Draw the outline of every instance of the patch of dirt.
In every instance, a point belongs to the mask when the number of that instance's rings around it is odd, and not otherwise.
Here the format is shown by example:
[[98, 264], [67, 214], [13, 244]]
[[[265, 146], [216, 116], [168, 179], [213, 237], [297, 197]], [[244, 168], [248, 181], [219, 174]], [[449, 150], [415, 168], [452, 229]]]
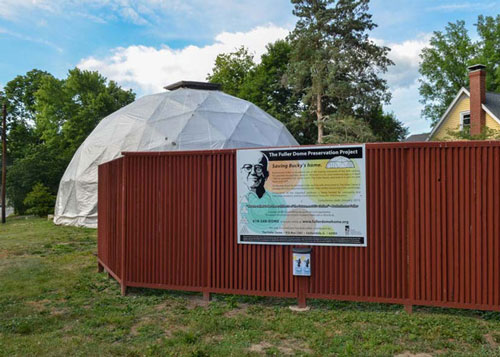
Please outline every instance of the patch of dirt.
[[224, 316], [229, 318], [234, 317], [238, 315], [242, 314], [246, 315], [249, 307], [249, 305], [245, 303], [241, 303], [243, 304], [238, 304], [238, 307], [232, 309], [224, 313]]
[[63, 315], [69, 312], [69, 309], [65, 308], [51, 308], [50, 314], [54, 316], [61, 315]]
[[[313, 351], [304, 345], [304, 342], [296, 339], [282, 339], [280, 342], [280, 346], [277, 347], [280, 351], [281, 352], [286, 355], [294, 355], [298, 352], [301, 352], [307, 354], [311, 354], [314, 352]], [[293, 349], [288, 346], [294, 346], [294, 348]]]
[[[266, 354], [266, 350], [272, 347], [277, 348], [280, 352], [281, 355], [295, 355], [298, 351], [308, 354], [312, 354], [313, 351], [306, 347], [301, 346], [302, 342], [297, 340], [291, 339], [286, 339], [281, 341], [279, 346], [276, 346], [264, 341], [257, 344], [250, 345], [249, 351], [261, 354]], [[294, 348], [288, 347], [290, 346], [294, 346]]]
[[0, 259], [3, 259], [8, 257], [8, 251], [6, 250], [0, 250]]
[[259, 342], [261, 343], [251, 345], [249, 349], [250, 352], [254, 352], [258, 353], [265, 354], [265, 350], [274, 346], [269, 343], [265, 342]]
[[396, 357], [432, 357], [432, 355], [427, 353], [418, 353], [414, 354], [410, 352], [404, 352], [404, 353], [393, 356]]
[[211, 336], [205, 336], [203, 339], [204, 341], [208, 343], [213, 342], [219, 342], [223, 340], [224, 338], [224, 336], [222, 335], [213, 335]]
[[49, 310], [51, 315], [55, 316], [60, 315], [64, 315], [62, 314], [68, 313], [69, 310], [67, 308], [47, 307], [48, 306], [46, 305], [51, 303], [51, 301], [47, 299], [42, 299], [44, 300], [34, 301], [29, 301], [25, 303], [28, 305], [38, 312]]
[[488, 344], [494, 349], [498, 347], [498, 343], [497, 343], [492, 335], [488, 333], [483, 336]]
[[44, 311], [46, 308], [45, 304], [49, 303], [51, 302], [47, 299], [43, 299], [45, 300], [31, 301], [26, 302], [26, 304], [30, 306], [36, 310], [38, 312]]
[[159, 303], [161, 304], [156, 305], [154, 309], [157, 311], [167, 311], [170, 306], [171, 308], [172, 304], [170, 301], [166, 301], [168, 302]]
[[203, 299], [203, 297], [199, 296], [188, 296], [190, 297], [186, 297], [187, 305], [187, 307], [189, 310], [194, 309], [197, 307], [201, 307], [206, 308], [209, 304], [210, 302]]

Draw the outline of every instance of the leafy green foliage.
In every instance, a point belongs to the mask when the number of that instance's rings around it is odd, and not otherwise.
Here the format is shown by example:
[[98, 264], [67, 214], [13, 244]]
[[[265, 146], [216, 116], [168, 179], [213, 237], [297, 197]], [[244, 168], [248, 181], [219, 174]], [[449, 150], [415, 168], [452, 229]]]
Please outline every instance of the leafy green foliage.
[[323, 142], [323, 129], [325, 121], [337, 117], [353, 116], [358, 117], [371, 111], [391, 98], [385, 81], [378, 74], [385, 72], [392, 62], [387, 56], [389, 50], [387, 47], [379, 46], [369, 39], [368, 32], [376, 27], [368, 13], [368, 0], [291, 0], [295, 7], [293, 12], [298, 18], [296, 26], [289, 37], [292, 48], [287, 76], [288, 83], [298, 92], [302, 93], [302, 101], [311, 113], [315, 113], [318, 130], [317, 143]]
[[448, 24], [443, 31], [435, 31], [430, 41], [429, 46], [422, 51], [421, 56], [420, 72], [423, 77], [420, 81], [419, 91], [421, 96], [421, 103], [425, 105], [422, 114], [434, 127], [460, 89], [469, 85], [468, 66], [480, 63], [486, 65], [487, 81], [487, 91], [500, 92], [500, 51], [500, 14], [495, 17], [480, 15], [476, 24], [478, 40], [474, 42], [470, 37], [464, 21]]
[[486, 65], [486, 83], [488, 91], [496, 92], [500, 92], [500, 50], [500, 14], [495, 17], [491, 16], [486, 16], [480, 15], [475, 25], [480, 39], [474, 44], [477, 50], [476, 58], [471, 61], [471, 64], [480, 63]]
[[9, 161], [12, 162], [19, 158], [25, 157], [39, 142], [38, 138], [34, 130], [34, 122], [36, 114], [35, 107], [35, 95], [45, 77], [53, 77], [47, 72], [34, 69], [25, 74], [17, 76], [6, 84], [4, 90], [4, 99], [7, 105], [8, 153]]
[[17, 213], [26, 213], [26, 206], [23, 201], [38, 181], [46, 187], [51, 195], [56, 194], [60, 178], [74, 153], [88, 135], [104, 117], [133, 101], [135, 96], [132, 92], [123, 90], [115, 82], [109, 82], [97, 72], [83, 71], [76, 69], [70, 70], [66, 79], [58, 79], [46, 72], [33, 70], [22, 76], [18, 76], [5, 85], [5, 92], [0, 98], [8, 102], [8, 143], [7, 196]]
[[240, 91], [243, 84], [247, 78], [250, 72], [255, 66], [252, 55], [249, 54], [247, 49], [243, 46], [234, 52], [226, 54], [219, 54], [216, 58], [214, 67], [211, 74], [206, 77], [212, 83], [217, 83], [221, 85], [224, 92], [234, 96], [239, 96]]
[[337, 117], [326, 121], [326, 127], [328, 134], [324, 138], [324, 143], [344, 143], [367, 142], [376, 141], [376, 137], [373, 133], [368, 123], [362, 120], [360, 120], [351, 116], [347, 116], [343, 117]]
[[[238, 76], [244, 80], [235, 83], [231, 74], [240, 71], [244, 66], [240, 65], [249, 59], [247, 50], [241, 49], [235, 52], [219, 56], [225, 61], [219, 61], [219, 65], [223, 64], [222, 68], [215, 66], [213, 74], [208, 77], [212, 82], [216, 80], [220, 83], [230, 83], [232, 94], [250, 101], [272, 115], [284, 124], [300, 144], [315, 144], [317, 136], [317, 122], [314, 114], [301, 100], [303, 94], [287, 84], [287, 70], [290, 64], [290, 57], [292, 50], [291, 44], [285, 40], [280, 40], [267, 46], [267, 52], [262, 55], [260, 64], [247, 65], [248, 73]], [[402, 123], [397, 120], [393, 114], [384, 114], [380, 105], [365, 113], [358, 105], [355, 117], [360, 123], [350, 121], [358, 127], [363, 126], [368, 123], [377, 141], [399, 141], [406, 137], [407, 132]], [[364, 136], [360, 136], [356, 141], [361, 141]], [[327, 130], [332, 126], [327, 124]], [[336, 135], [332, 135], [330, 140]]]
[[271, 43], [266, 46], [267, 52], [261, 56], [261, 62], [252, 69], [248, 74], [247, 79], [243, 82], [240, 90], [238, 96], [255, 104], [279, 120], [287, 126], [289, 130], [293, 130], [292, 122], [300, 115], [300, 96], [295, 93], [290, 87], [286, 86], [284, 77], [289, 63], [291, 48], [290, 44], [284, 40], [279, 40], [274, 43]]
[[384, 113], [382, 107], [379, 107], [374, 109], [368, 117], [367, 121], [373, 133], [376, 137], [375, 141], [390, 142], [395, 142], [402, 141], [406, 138], [408, 134], [408, 130], [401, 121], [398, 120], [393, 113]]
[[305, 117], [300, 101], [301, 95], [295, 92], [291, 87], [286, 85], [286, 72], [289, 64], [291, 48], [290, 44], [285, 40], [279, 40], [266, 46], [267, 50], [261, 57], [261, 61], [258, 65], [253, 61], [253, 57], [248, 54], [248, 50], [243, 47], [236, 51], [231, 53], [219, 55], [212, 73], [207, 78], [210, 82], [222, 84], [222, 89], [227, 93], [252, 102], [282, 122], [301, 144], [314, 144], [314, 121]]
[[42, 183], [52, 194], [56, 193], [59, 185], [59, 181], [67, 165], [67, 161], [61, 158], [45, 146], [39, 145], [36, 150], [29, 154], [25, 157], [17, 160], [8, 168], [6, 182], [6, 194], [16, 213], [21, 214], [26, 213], [26, 206], [24, 203], [25, 198], [37, 183]]
[[460, 130], [448, 130], [447, 133], [448, 137], [452, 140], [500, 140], [500, 131], [485, 126], [482, 129], [481, 133], [477, 135], [472, 135], [470, 132], [470, 127], [465, 127]]
[[50, 193], [49, 189], [41, 183], [36, 183], [33, 189], [30, 193], [29, 192], [23, 202], [25, 207], [27, 208], [26, 213], [43, 217], [54, 212], [54, 208], [56, 196]]
[[445, 28], [445, 32], [436, 31], [430, 41], [430, 47], [424, 48], [420, 56], [422, 60], [419, 70], [423, 78], [420, 81], [419, 93], [422, 97], [421, 101], [424, 105], [422, 115], [431, 121], [434, 126], [456, 95], [460, 88], [468, 86], [468, 72], [467, 67], [476, 53], [476, 49], [469, 36], [464, 21], [458, 21], [455, 23], [449, 23]]
[[124, 91], [113, 81], [108, 82], [98, 72], [84, 71], [76, 68], [69, 71], [67, 79], [61, 80], [51, 77], [44, 78], [40, 88], [36, 94], [36, 102], [35, 106], [37, 111], [36, 124], [36, 129], [42, 140], [50, 147], [58, 150], [68, 161], [84, 140], [103, 118], [133, 101], [136, 96], [130, 91]]

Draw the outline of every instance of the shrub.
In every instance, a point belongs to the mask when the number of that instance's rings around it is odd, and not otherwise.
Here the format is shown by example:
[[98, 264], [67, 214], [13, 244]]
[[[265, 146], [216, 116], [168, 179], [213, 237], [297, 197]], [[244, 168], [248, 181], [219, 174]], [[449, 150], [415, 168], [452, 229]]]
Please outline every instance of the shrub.
[[57, 193], [60, 180], [69, 161], [58, 156], [55, 152], [44, 147], [38, 147], [26, 157], [14, 161], [14, 163], [7, 168], [6, 196], [17, 214], [25, 214], [27, 208], [24, 204], [25, 199], [36, 183], [41, 183], [48, 188], [51, 194]]
[[36, 183], [33, 187], [32, 191], [27, 195], [23, 202], [27, 208], [26, 213], [40, 216], [41, 217], [46, 216], [54, 212], [55, 196], [51, 194], [48, 188], [41, 183]]

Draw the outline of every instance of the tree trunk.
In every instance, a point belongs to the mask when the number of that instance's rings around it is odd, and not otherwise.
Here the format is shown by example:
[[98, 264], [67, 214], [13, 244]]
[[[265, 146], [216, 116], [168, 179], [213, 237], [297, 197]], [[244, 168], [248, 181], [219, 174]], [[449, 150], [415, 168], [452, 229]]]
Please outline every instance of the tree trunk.
[[317, 94], [316, 114], [317, 116], [318, 136], [317, 143], [322, 145], [323, 141], [323, 118], [322, 107], [321, 94]]

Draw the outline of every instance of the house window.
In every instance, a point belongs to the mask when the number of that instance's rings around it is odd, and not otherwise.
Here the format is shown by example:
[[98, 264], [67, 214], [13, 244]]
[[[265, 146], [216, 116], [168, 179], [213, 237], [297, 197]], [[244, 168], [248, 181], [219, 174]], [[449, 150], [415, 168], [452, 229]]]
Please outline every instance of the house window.
[[460, 118], [460, 130], [462, 130], [465, 128], [469, 128], [470, 126], [470, 112], [468, 111], [466, 112], [464, 112], [460, 113], [461, 117]]

